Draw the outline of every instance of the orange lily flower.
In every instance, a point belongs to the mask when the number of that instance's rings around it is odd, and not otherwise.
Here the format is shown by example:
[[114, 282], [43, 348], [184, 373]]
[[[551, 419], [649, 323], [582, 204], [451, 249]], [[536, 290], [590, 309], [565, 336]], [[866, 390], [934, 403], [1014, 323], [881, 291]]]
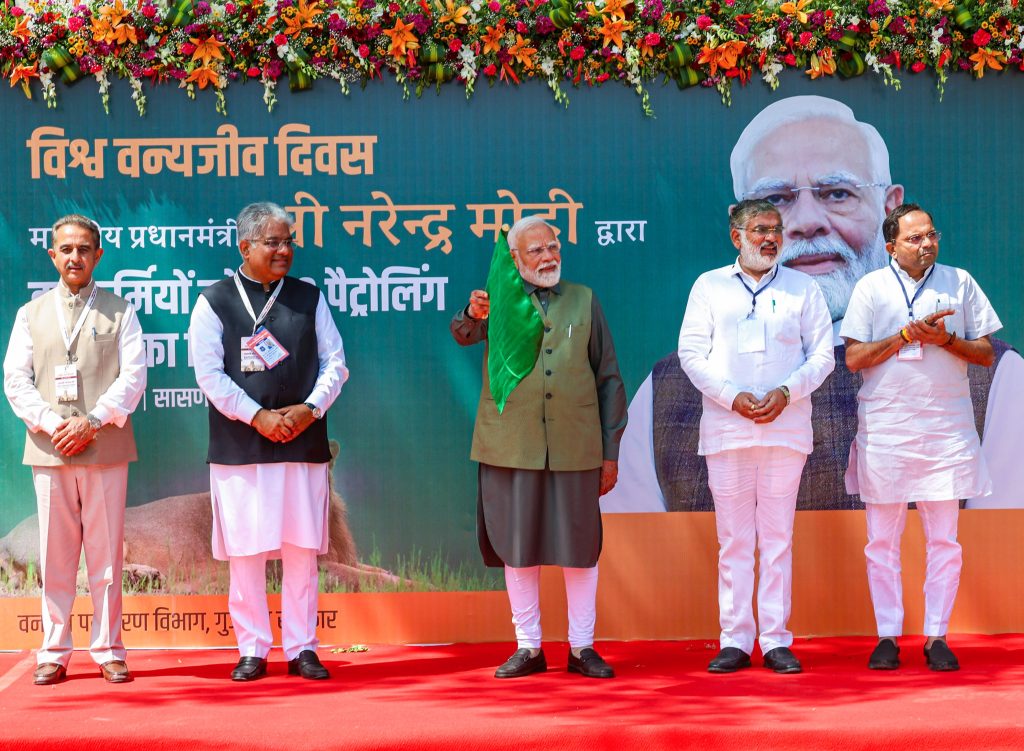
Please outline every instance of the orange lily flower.
[[811, 68], [805, 71], [813, 80], [823, 76], [835, 74], [836, 68], [836, 62], [834, 61], [832, 48], [825, 48], [811, 55]]
[[386, 29], [382, 32], [391, 39], [391, 46], [389, 47], [388, 54], [398, 58], [404, 57], [409, 50], [418, 49], [420, 46], [417, 38], [412, 31], [414, 24], [406, 24], [399, 18], [395, 18], [395, 26], [391, 29]]
[[597, 30], [604, 38], [602, 46], [603, 47], [613, 44], [621, 49], [624, 45], [622, 37], [623, 33], [632, 29], [634, 25], [623, 20], [616, 20], [607, 16], [603, 18], [603, 27]]
[[128, 17], [129, 13], [125, 8], [120, 0], [115, 0], [115, 4], [111, 5], [101, 6], [98, 13], [101, 18], [109, 23], [112, 28], [123, 22]]
[[697, 62], [701, 64], [709, 64], [711, 76], [715, 75], [718, 69], [727, 70], [735, 68], [739, 56], [746, 47], [746, 43], [738, 40], [722, 43], [717, 47], [704, 46]]
[[318, 7], [318, 1], [314, 0], [311, 7], [305, 0], [298, 0], [297, 6], [293, 6], [296, 11], [287, 18], [283, 18], [286, 28], [283, 32], [289, 36], [294, 36], [300, 33], [304, 29], [315, 28], [316, 25], [313, 20], [324, 11]]
[[527, 69], [533, 69], [533, 64], [532, 56], [537, 52], [536, 48], [527, 47], [529, 40], [524, 39], [517, 33], [515, 42], [508, 50], [509, 55], [514, 58]]
[[501, 48], [501, 43], [505, 33], [505, 28], [503, 20], [495, 27], [488, 26], [485, 33], [481, 39], [484, 43], [483, 53], [486, 54], [490, 52], [498, 52]]
[[216, 88], [219, 84], [219, 79], [216, 70], [205, 66], [201, 66], [194, 69], [190, 76], [185, 79], [185, 83], [194, 82], [199, 84], [200, 89], [205, 89], [208, 84], [213, 84]]
[[610, 17], [615, 20], [624, 21], [626, 17], [625, 12], [626, 6], [632, 4], [632, 0], [608, 0], [599, 11], [593, 3], [588, 3], [586, 7], [592, 16], [605, 15]]
[[190, 40], [196, 47], [191, 59], [202, 61], [203, 66], [209, 66], [211, 60], [216, 59], [224, 60], [220, 48], [226, 45], [210, 35], [207, 39], [191, 38]]
[[453, 0], [445, 0], [445, 6], [442, 7], [438, 4], [442, 11], [447, 11], [439, 17], [439, 22], [443, 23], [450, 22], [461, 25], [467, 25], [468, 21], [466, 17], [470, 11], [469, 6], [462, 6], [456, 7]]
[[801, 23], [806, 24], [808, 20], [808, 14], [804, 10], [812, 0], [798, 0], [798, 3], [790, 2], [783, 3], [779, 6], [779, 10], [784, 13], [793, 17]]
[[38, 61], [31, 66], [19, 66], [14, 68], [11, 74], [10, 84], [11, 88], [20, 82], [22, 88], [27, 98], [32, 99], [30, 84], [29, 79], [34, 78], [38, 78]]
[[28, 27], [28, 17], [23, 17], [21, 21], [16, 25], [12, 31], [13, 36], [17, 37], [23, 42], [28, 42], [32, 33]]
[[1001, 52], [994, 53], [985, 47], [977, 50], [975, 54], [971, 55], [969, 59], [975, 63], [974, 69], [979, 79], [983, 77], [986, 67], [996, 70], [1003, 70], [1002, 63], [1006, 62], [1005, 57]]

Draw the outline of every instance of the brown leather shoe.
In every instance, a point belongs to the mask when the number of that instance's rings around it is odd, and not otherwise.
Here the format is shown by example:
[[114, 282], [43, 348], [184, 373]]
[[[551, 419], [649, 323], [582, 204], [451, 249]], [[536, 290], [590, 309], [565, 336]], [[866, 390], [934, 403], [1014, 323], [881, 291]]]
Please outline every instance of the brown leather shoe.
[[100, 666], [100, 671], [104, 679], [109, 683], [125, 683], [133, 680], [125, 662], [121, 660], [112, 660], [105, 663]]
[[58, 683], [64, 680], [66, 676], [66, 666], [56, 663], [44, 663], [37, 665], [33, 675], [33, 681], [35, 685], [50, 685]]

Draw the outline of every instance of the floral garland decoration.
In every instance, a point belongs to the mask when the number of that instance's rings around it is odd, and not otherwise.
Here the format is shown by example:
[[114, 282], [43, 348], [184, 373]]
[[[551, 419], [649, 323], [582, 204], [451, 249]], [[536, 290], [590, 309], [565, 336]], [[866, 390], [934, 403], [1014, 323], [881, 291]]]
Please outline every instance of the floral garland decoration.
[[29, 97], [38, 85], [48, 106], [56, 106], [57, 79], [70, 86], [90, 75], [96, 79], [107, 112], [111, 77], [128, 79], [140, 115], [146, 108], [145, 84], [177, 83], [194, 99], [197, 89], [213, 91], [218, 111], [226, 115], [225, 91], [233, 82], [254, 79], [263, 83], [265, 104], [273, 109], [277, 82], [286, 75], [291, 91], [308, 90], [318, 79], [334, 79], [346, 95], [352, 86], [391, 76], [409, 93], [444, 84], [463, 85], [468, 98], [478, 83], [517, 85], [528, 79], [543, 79], [559, 103], [568, 104], [565, 86], [598, 86], [613, 80], [635, 89], [647, 114], [652, 114], [647, 89], [654, 81], [673, 82], [681, 89], [697, 86], [716, 89], [728, 105], [734, 83], [745, 84], [757, 75], [774, 90], [782, 72], [792, 69], [815, 79], [858, 76], [870, 71], [898, 89], [902, 73], [936, 72], [940, 93], [950, 71], [964, 71], [977, 78], [1011, 66], [1024, 71], [1024, 11], [1017, 0], [647, 0], [231, 0], [4, 0], [0, 13], [0, 74]]

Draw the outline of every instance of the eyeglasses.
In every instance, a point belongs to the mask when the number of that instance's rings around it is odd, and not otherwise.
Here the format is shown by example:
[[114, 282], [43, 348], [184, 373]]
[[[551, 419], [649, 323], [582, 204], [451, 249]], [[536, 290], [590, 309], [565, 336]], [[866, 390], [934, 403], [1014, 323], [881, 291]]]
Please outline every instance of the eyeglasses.
[[746, 231], [756, 238], [763, 239], [769, 235], [781, 236], [783, 232], [784, 227], [781, 225], [768, 226], [764, 225], [758, 225], [751, 227], [734, 226], [735, 229]]
[[546, 252], [555, 255], [559, 253], [561, 246], [559, 241], [553, 241], [543, 245], [533, 245], [520, 252], [531, 258], [537, 258]]
[[797, 186], [774, 186], [746, 193], [742, 196], [746, 199], [765, 200], [781, 210], [787, 210], [795, 204], [803, 191], [807, 191], [828, 210], [840, 214], [849, 214], [858, 209], [866, 194], [867, 189], [880, 187], [885, 188], [889, 186], [884, 183], [864, 183], [858, 184], [840, 181], [819, 185]]
[[933, 230], [925, 234], [917, 234], [911, 235], [905, 238], [898, 238], [900, 242], [903, 242], [910, 246], [919, 248], [927, 238], [933, 244], [938, 243], [941, 239], [941, 231]]
[[269, 238], [261, 238], [256, 241], [268, 248], [275, 251], [282, 247], [286, 247], [290, 249], [294, 248], [294, 239], [292, 238], [283, 239]]

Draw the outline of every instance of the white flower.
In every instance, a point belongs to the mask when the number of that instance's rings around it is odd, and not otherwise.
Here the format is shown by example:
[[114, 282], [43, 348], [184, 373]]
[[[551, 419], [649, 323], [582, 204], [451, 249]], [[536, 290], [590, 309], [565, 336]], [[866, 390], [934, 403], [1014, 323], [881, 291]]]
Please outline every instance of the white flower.
[[554, 75], [554, 67], [555, 65], [554, 60], [548, 57], [543, 57], [540, 62], [540, 68], [546, 77], [550, 77]]

